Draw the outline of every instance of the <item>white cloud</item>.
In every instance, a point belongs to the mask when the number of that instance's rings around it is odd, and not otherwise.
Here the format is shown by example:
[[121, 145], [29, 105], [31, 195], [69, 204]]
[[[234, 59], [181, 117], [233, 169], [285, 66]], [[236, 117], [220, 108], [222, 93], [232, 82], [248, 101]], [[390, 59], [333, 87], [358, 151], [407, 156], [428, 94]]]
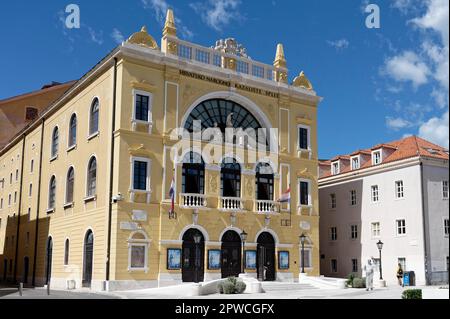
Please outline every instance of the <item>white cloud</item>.
[[88, 25], [88, 30], [91, 41], [99, 45], [102, 45], [103, 43], [103, 31], [96, 32], [94, 29], [89, 26]]
[[399, 10], [402, 14], [406, 14], [410, 12], [411, 11], [416, 9], [416, 0], [393, 0], [391, 4], [391, 7]]
[[427, 7], [427, 13], [422, 17], [411, 20], [411, 22], [421, 28], [426, 29], [431, 29], [435, 31], [440, 33], [442, 40], [443, 44], [448, 47], [449, 43], [449, 0], [426, 0]]
[[408, 121], [404, 119], [400, 118], [395, 118], [387, 117], [386, 119], [386, 123], [387, 127], [391, 129], [396, 131], [398, 130], [412, 126], [412, 124]]
[[343, 38], [344, 39], [341, 39], [333, 41], [327, 41], [328, 45], [329, 45], [333, 47], [337, 50], [343, 50], [349, 47], [349, 42], [347, 39]]
[[449, 145], [449, 112], [447, 111], [440, 117], [434, 117], [422, 125], [419, 129], [419, 136], [434, 143], [442, 146], [448, 149]]
[[191, 3], [190, 7], [194, 9], [197, 14], [201, 15], [202, 20], [209, 26], [217, 31], [222, 31], [222, 29], [228, 25], [234, 20], [240, 20], [242, 17], [238, 9], [241, 3], [241, 0], [209, 0], [205, 3]]
[[428, 66], [424, 63], [418, 55], [411, 51], [406, 51], [401, 54], [393, 57], [387, 60], [384, 67], [383, 71], [396, 81], [403, 82], [407, 82], [411, 81], [414, 87], [418, 87], [428, 82], [428, 76], [430, 73]]
[[115, 41], [116, 43], [120, 44], [124, 41], [124, 37], [120, 30], [119, 30], [116, 28], [114, 28], [112, 34], [111, 32], [111, 36]]

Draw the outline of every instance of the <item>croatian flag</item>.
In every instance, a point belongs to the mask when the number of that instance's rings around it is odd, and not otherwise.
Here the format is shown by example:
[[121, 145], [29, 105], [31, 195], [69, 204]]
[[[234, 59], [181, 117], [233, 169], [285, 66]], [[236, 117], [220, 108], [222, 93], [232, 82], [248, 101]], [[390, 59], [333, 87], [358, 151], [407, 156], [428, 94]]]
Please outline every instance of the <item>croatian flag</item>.
[[282, 194], [281, 195], [278, 201], [281, 203], [291, 202], [290, 201], [290, 187], [286, 190], [287, 191]]
[[171, 208], [170, 212], [173, 213], [174, 211], [175, 192], [175, 178], [173, 178], [171, 183], [170, 192], [169, 190], [169, 195], [171, 199]]

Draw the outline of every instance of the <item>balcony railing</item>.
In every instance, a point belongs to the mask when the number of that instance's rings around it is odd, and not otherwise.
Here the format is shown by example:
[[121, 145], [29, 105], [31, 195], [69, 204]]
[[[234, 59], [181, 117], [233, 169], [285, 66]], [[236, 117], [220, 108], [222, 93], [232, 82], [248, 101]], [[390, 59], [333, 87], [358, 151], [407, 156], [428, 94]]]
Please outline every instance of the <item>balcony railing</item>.
[[205, 195], [201, 194], [180, 194], [180, 204], [182, 207], [193, 208], [198, 208], [207, 207], [207, 203]]
[[235, 71], [238, 73], [270, 81], [276, 81], [274, 74], [276, 70], [275, 66], [254, 61], [248, 58], [227, 53], [211, 48], [201, 46], [169, 36], [167, 38], [170, 43], [175, 44], [177, 49], [176, 54], [179, 58], [207, 65], [212, 67], [225, 68], [223, 61], [228, 58], [235, 60]]
[[256, 200], [255, 203], [255, 209], [254, 207], [255, 212], [260, 213], [278, 213], [279, 211], [279, 203], [275, 202], [276, 201], [264, 200]]
[[222, 210], [231, 211], [239, 211], [244, 209], [243, 201], [241, 198], [231, 197], [221, 197], [220, 199], [220, 203], [221, 203], [220, 207]]

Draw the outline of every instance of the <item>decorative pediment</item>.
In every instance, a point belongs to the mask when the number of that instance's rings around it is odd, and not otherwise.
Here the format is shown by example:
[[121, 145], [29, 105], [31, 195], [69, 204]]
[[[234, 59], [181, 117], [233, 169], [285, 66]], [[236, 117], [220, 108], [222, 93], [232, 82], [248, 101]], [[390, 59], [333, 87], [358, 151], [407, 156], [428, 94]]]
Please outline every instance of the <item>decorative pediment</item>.
[[299, 178], [303, 178], [313, 180], [315, 179], [315, 176], [307, 169], [309, 168], [304, 168], [306, 169], [297, 170], [297, 177]]
[[302, 124], [311, 125], [313, 122], [312, 118], [304, 113], [296, 118], [297, 122], [297, 124]]
[[295, 87], [299, 87], [304, 88], [308, 90], [313, 90], [313, 87], [311, 83], [304, 73], [303, 70], [294, 80], [292, 85]]
[[149, 157], [151, 153], [151, 151], [145, 148], [144, 144], [141, 144], [137, 147], [133, 147], [129, 148], [129, 151], [130, 155], [134, 156]]
[[131, 81], [130, 84], [132, 88], [145, 91], [154, 91], [156, 88], [155, 84], [149, 83], [145, 80], [141, 80], [143, 81]]

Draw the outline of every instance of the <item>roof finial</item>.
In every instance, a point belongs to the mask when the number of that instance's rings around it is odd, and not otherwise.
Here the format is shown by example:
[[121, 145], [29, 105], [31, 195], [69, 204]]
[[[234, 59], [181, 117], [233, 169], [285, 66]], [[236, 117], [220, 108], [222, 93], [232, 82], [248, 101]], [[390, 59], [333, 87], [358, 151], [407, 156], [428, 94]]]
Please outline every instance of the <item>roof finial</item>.
[[282, 44], [278, 44], [277, 46], [276, 55], [274, 63], [274, 66], [277, 67], [286, 68], [287, 64], [287, 63], [284, 52], [284, 48]]
[[167, 12], [166, 19], [163, 31], [163, 35], [165, 36], [167, 35], [176, 37], [176, 29], [174, 16], [173, 11], [172, 9], [168, 9]]

